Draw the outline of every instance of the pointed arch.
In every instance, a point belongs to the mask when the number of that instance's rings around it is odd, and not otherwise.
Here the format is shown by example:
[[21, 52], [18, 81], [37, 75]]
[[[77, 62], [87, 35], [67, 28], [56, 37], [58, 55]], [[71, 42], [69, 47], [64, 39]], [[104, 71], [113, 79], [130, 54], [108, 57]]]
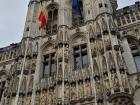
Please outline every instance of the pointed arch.
[[54, 40], [50, 40], [48, 41], [41, 46], [41, 50], [43, 54], [44, 54], [53, 50], [55, 50], [55, 41]]
[[115, 62], [111, 52], [109, 52], [109, 57], [108, 62], [109, 60], [109, 66], [110, 70], [115, 69]]
[[75, 43], [86, 43], [87, 41], [87, 36], [86, 38], [85, 33], [81, 32], [80, 32], [73, 34], [70, 38], [70, 42], [73, 46]]
[[19, 77], [15, 77], [17, 78], [13, 79], [12, 90], [13, 93], [17, 93], [19, 81]]
[[38, 42], [36, 40], [34, 43], [33, 52], [32, 50], [33, 54], [37, 54], [38, 52]]
[[33, 43], [29, 42], [27, 51], [27, 55], [31, 55], [32, 54], [32, 50], [33, 46], [32, 48], [32, 44]]

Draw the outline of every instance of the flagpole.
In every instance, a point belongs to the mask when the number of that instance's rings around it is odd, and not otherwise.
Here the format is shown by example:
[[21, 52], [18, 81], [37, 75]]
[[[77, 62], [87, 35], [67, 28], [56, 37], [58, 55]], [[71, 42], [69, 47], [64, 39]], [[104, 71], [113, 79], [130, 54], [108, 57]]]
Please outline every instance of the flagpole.
[[[26, 39], [27, 37], [27, 43], [25, 43], [25, 49], [23, 61], [22, 66], [21, 73], [19, 79], [18, 88], [15, 100], [14, 104], [15, 103], [14, 105], [17, 105], [19, 97], [19, 94], [20, 90], [23, 77], [23, 73], [25, 65], [26, 58], [27, 54], [27, 52], [29, 45], [29, 36], [31, 32], [31, 28], [28, 33]], [[32, 26], [32, 22], [33, 16], [31, 19], [30, 28]], [[34, 10], [34, 8], [32, 11], [32, 15]]]
[[[23, 77], [23, 73], [25, 65], [26, 57], [29, 43], [29, 39], [27, 35], [27, 43], [25, 48], [24, 59], [23, 60], [21, 73], [19, 79], [18, 89], [17, 92], [15, 101], [15, 105], [17, 105], [18, 100], [19, 98], [19, 94], [20, 90]], [[28, 33], [28, 35], [29, 35], [29, 34]]]

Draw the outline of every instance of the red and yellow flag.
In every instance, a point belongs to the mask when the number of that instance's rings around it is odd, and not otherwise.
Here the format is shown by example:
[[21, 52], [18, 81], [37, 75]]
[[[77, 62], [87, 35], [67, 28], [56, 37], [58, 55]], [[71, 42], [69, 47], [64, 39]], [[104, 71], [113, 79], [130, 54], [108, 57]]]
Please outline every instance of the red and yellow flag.
[[47, 20], [45, 14], [45, 10], [43, 6], [42, 5], [41, 3], [41, 7], [38, 19], [40, 23], [40, 28], [42, 28], [42, 29], [46, 28], [47, 24]]

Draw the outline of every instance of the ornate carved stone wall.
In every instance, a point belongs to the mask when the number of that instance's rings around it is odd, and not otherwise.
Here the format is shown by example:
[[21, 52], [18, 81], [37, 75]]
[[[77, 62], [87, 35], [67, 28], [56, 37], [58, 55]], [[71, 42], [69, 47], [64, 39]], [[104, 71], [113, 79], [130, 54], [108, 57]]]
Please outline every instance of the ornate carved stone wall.
[[116, 9], [117, 5], [115, 0], [94, 0], [79, 0], [79, 4], [82, 16], [79, 17], [73, 12], [72, 7], [69, 2], [63, 2], [66, 0], [42, 0], [43, 5], [46, 10], [46, 18], [48, 19], [49, 25], [46, 29], [39, 29], [38, 19], [40, 0], [30, 0], [25, 28], [24, 35], [20, 43], [10, 45], [10, 46], [0, 49], [0, 97], [1, 105], [135, 105], [139, 105], [140, 93], [140, 43], [140, 2], [137, 2], [133, 5], [117, 10]]

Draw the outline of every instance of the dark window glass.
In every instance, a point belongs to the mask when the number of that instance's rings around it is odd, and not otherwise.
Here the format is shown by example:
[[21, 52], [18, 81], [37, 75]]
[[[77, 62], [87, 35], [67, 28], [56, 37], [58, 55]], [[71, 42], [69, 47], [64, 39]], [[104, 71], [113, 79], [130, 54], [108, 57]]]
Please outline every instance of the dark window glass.
[[140, 56], [134, 56], [134, 59], [136, 67], [138, 72], [140, 72]]
[[28, 28], [27, 26], [26, 31], [29, 31], [29, 27]]
[[46, 78], [48, 77], [49, 73], [49, 67], [48, 63], [45, 63], [44, 66], [43, 77]]
[[83, 66], [87, 65], [88, 63], [88, 55], [87, 54], [83, 54], [82, 56]]
[[51, 76], [53, 76], [56, 72], [56, 65], [53, 61], [51, 64]]
[[78, 55], [76, 56], [75, 57], [75, 69], [76, 69], [80, 68], [80, 56]]
[[87, 66], [89, 62], [88, 61], [87, 47], [86, 45], [81, 45], [74, 48], [74, 68], [77, 69], [85, 67], [86, 64]]
[[105, 4], [105, 7], [108, 8], [108, 6], [109, 5]]
[[102, 8], [103, 6], [101, 2], [99, 5], [99, 8]]
[[45, 55], [44, 58], [44, 67], [43, 74], [43, 78], [47, 78], [49, 76], [54, 76], [56, 73], [57, 67], [56, 69], [55, 57], [55, 53], [50, 53], [52, 54]]

